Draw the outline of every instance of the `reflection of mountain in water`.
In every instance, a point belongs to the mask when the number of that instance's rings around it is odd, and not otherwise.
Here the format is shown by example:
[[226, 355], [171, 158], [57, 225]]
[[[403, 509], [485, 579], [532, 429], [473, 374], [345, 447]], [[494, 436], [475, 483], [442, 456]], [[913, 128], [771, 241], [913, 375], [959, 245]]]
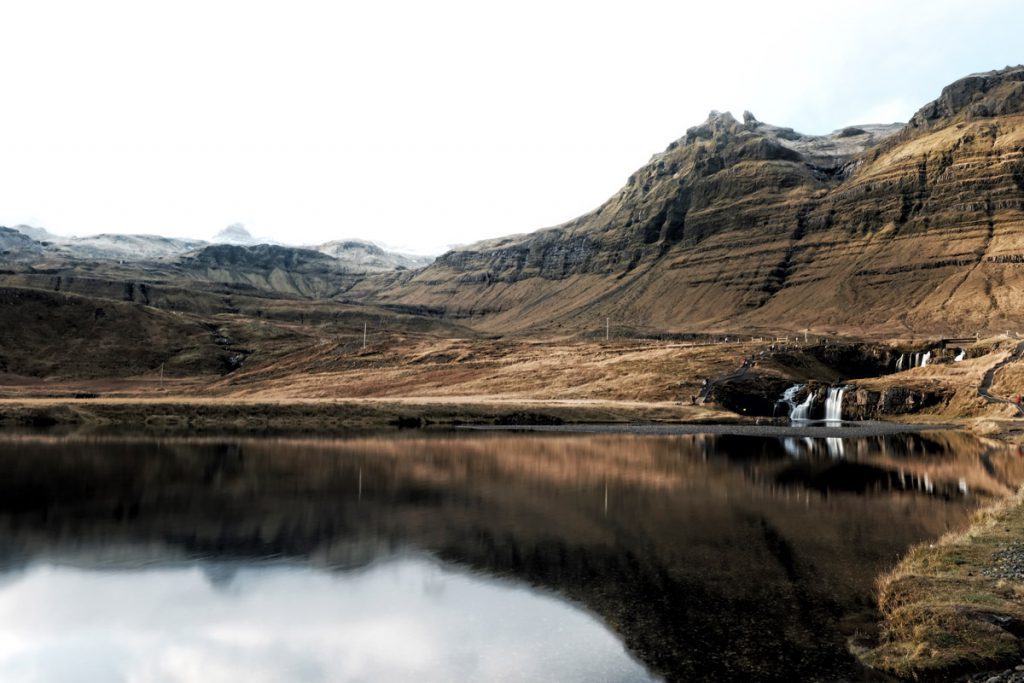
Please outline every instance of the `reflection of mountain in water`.
[[[979, 498], [1002, 493], [1024, 479], [1024, 467], [1014, 457], [959, 434], [931, 434], [844, 441], [842, 458], [809, 449], [794, 455], [782, 440], [721, 436], [678, 437], [477, 435], [311, 441], [69, 441], [31, 437], [0, 444], [0, 524], [5, 531], [0, 561], [9, 568], [30, 560], [62, 560], [78, 566], [180, 561], [198, 557], [233, 560], [281, 556], [326, 567], [354, 567], [410, 546], [480, 570], [548, 587], [600, 614], [645, 664], [673, 679], [699, 677], [836, 678], [857, 673], [845, 646], [848, 635], [873, 623], [872, 579], [910, 545], [960, 525]], [[897, 483], [928, 475], [930, 491]]]

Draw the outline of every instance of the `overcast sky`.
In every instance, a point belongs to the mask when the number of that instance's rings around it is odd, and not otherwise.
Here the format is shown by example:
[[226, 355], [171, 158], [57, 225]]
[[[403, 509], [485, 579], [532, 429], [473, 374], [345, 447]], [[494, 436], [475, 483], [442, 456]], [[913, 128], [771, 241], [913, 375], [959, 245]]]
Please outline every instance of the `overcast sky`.
[[65, 234], [140, 232], [205, 238], [237, 221], [257, 235], [300, 245], [353, 236], [430, 253], [449, 245], [559, 224], [597, 206], [620, 187], [632, 171], [714, 110], [751, 111], [761, 120], [819, 134], [850, 124], [905, 120], [946, 84], [969, 73], [1023, 62], [1024, 3], [1017, 0], [806, 2], [652, 2], [468, 1], [194, 2], [0, 0], [0, 225], [27, 223]]

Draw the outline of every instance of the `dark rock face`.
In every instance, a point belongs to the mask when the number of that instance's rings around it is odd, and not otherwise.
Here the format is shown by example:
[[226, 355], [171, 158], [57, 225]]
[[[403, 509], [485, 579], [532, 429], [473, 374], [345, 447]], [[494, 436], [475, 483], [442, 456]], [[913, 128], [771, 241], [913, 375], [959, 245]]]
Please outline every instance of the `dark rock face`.
[[886, 374], [894, 369], [896, 359], [894, 348], [883, 344], [826, 344], [809, 348], [806, 352], [839, 374], [842, 379], [855, 379]]
[[206, 247], [190, 256], [183, 258], [183, 262], [214, 266], [244, 266], [264, 269], [283, 268], [300, 270], [313, 265], [324, 267], [336, 266], [336, 260], [317, 251], [265, 244], [250, 246], [219, 244]]
[[715, 112], [632, 175], [622, 189], [599, 208], [559, 227], [452, 251], [409, 277], [372, 279], [353, 290], [379, 303], [414, 304], [442, 308], [452, 317], [475, 315], [481, 327], [500, 332], [551, 327], [586, 329], [607, 316], [633, 328], [666, 331], [743, 327], [889, 334], [897, 332], [960, 334], [1024, 323], [1024, 301], [1012, 293], [1024, 287], [1024, 244], [1017, 239], [1024, 217], [1024, 66], [961, 79], [920, 111], [907, 127], [867, 125], [846, 128], [826, 136], [809, 136], [758, 121], [749, 112], [740, 123], [729, 114]]
[[952, 398], [953, 392], [945, 388], [927, 388], [893, 387], [880, 391], [858, 388], [846, 394], [843, 407], [843, 418], [848, 419], [862, 420], [869, 419], [881, 419], [887, 416], [911, 414], [946, 403]]
[[708, 393], [707, 400], [739, 414], [754, 417], [773, 417], [784, 418], [788, 416], [789, 407], [779, 402], [783, 392], [793, 382], [779, 377], [756, 374], [750, 374], [716, 383]]
[[970, 75], [955, 82], [944, 88], [939, 98], [919, 110], [908, 124], [913, 128], [929, 127], [957, 117], [971, 119], [1018, 114], [1024, 109], [1024, 67], [1018, 66], [1002, 70]]

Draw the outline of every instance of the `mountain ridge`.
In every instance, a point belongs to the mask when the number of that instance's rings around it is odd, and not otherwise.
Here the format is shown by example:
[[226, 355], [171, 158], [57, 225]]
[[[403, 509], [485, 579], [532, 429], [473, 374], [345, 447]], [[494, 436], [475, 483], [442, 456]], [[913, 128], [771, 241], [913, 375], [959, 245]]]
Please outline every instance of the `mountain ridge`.
[[[55, 235], [42, 228], [24, 225], [19, 225], [12, 228], [4, 228], [7, 241], [22, 245], [18, 250], [19, 254], [37, 256], [45, 254], [51, 257], [75, 260], [109, 260], [121, 262], [159, 261], [170, 262], [193, 259], [195, 255], [210, 247], [229, 246], [252, 248], [268, 245], [283, 249], [315, 251], [339, 261], [344, 269], [354, 272], [373, 273], [399, 269], [421, 267], [428, 264], [433, 258], [405, 254], [387, 250], [370, 241], [357, 239], [332, 240], [318, 245], [301, 246], [285, 245], [254, 238], [240, 225], [229, 226], [210, 242], [201, 239], [168, 237], [156, 234], [110, 233], [70, 237]], [[24, 240], [15, 240], [12, 233], [21, 235], [35, 243], [31, 248]]]
[[631, 329], [686, 331], [695, 329], [816, 330], [856, 334], [971, 332], [1024, 322], [1024, 303], [1015, 292], [1024, 279], [1011, 265], [1024, 251], [1021, 236], [1024, 186], [1024, 66], [968, 76], [947, 86], [936, 100], [923, 106], [906, 126], [848, 127], [825, 136], [807, 136], [745, 116], [743, 122], [716, 111], [631, 176], [625, 186], [597, 209], [556, 227], [447, 252], [424, 270], [369, 279], [350, 291], [375, 303], [440, 307], [447, 315], [491, 332], [594, 329], [610, 318]]

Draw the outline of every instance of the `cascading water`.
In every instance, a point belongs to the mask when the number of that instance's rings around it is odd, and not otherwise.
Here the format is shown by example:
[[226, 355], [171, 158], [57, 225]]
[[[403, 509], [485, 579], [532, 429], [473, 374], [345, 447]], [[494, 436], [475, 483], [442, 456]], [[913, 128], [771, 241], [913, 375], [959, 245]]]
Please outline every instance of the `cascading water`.
[[792, 408], [794, 405], [794, 401], [796, 396], [803, 387], [803, 384], [797, 384], [785, 389], [779, 402], [784, 402]]
[[962, 348], [959, 353], [955, 356], [954, 361], [955, 362], [962, 362], [966, 357], [966, 351]]
[[825, 421], [831, 423], [837, 423], [842, 421], [842, 402], [846, 387], [831, 387], [825, 404]]
[[[908, 368], [917, 368], [927, 366], [933, 356], [930, 350], [925, 352], [915, 352], [909, 355], [906, 359], [909, 363]], [[903, 369], [904, 361], [905, 356], [901, 354], [896, 364], [896, 370], [899, 371]]]
[[814, 391], [810, 391], [802, 403], [798, 405], [794, 405], [791, 411], [790, 416], [791, 421], [798, 422], [810, 420], [809, 414], [816, 395]]
[[815, 397], [815, 392], [810, 391], [804, 401], [798, 404], [796, 400], [797, 395], [804, 389], [804, 384], [796, 384], [786, 389], [778, 403], [785, 403], [789, 408], [789, 416], [791, 421], [808, 421], [810, 408], [812, 407]]

